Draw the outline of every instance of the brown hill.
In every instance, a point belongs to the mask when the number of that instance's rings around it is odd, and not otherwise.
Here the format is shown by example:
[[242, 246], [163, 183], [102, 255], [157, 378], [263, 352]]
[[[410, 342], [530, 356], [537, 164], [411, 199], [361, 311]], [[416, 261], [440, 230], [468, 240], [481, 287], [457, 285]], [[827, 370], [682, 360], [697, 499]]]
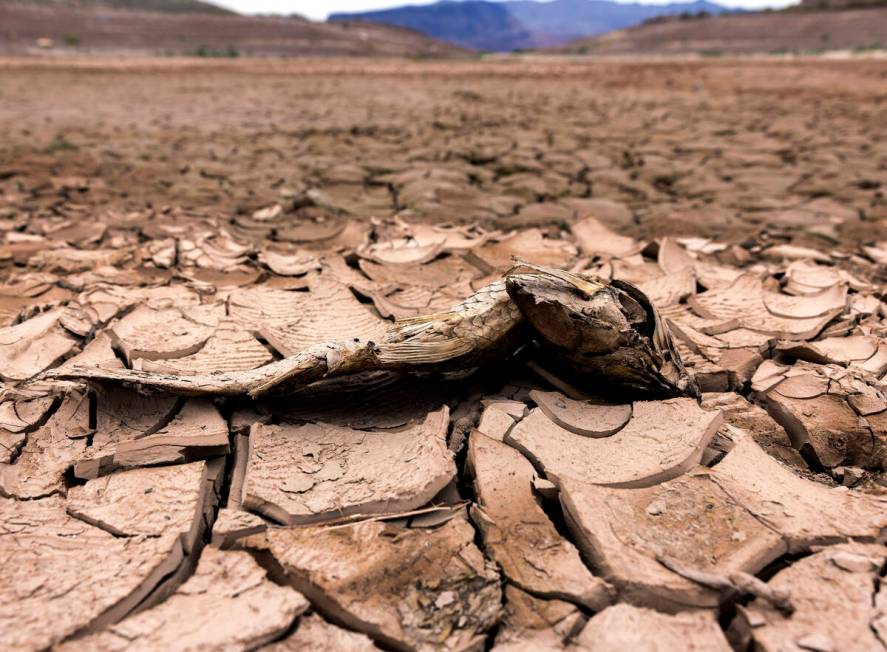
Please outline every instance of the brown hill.
[[[310, 22], [300, 18], [274, 17], [249, 17], [224, 12], [208, 13], [199, 10], [200, 3], [167, 0], [159, 3], [141, 2], [127, 4], [176, 6], [174, 10], [134, 10], [101, 6], [96, 3], [50, 2], [20, 3], [0, 1], [0, 53], [31, 53], [46, 50], [69, 52], [116, 52], [140, 54], [194, 54], [204, 56], [457, 56], [464, 51], [407, 29], [375, 24], [346, 22], [331, 24]], [[181, 11], [185, 5], [191, 5], [196, 11]]]
[[601, 36], [576, 40], [556, 50], [563, 52], [616, 55], [621, 54], [736, 53], [765, 53], [846, 49], [887, 48], [887, 6], [841, 10], [813, 11], [809, 10], [773, 11], [750, 14], [738, 14], [654, 20], [633, 28], [612, 32]]
[[887, 6], [887, 0], [801, 0], [800, 5], [790, 8], [790, 10], [796, 10], [848, 8], [853, 8], [879, 6]]
[[[80, 8], [97, 7], [180, 13], [202, 13], [229, 14], [236, 13], [212, 3], [199, 0], [19, 0], [16, 4], [36, 5], [60, 8]], [[14, 0], [0, 0], [0, 4], [14, 2]]]

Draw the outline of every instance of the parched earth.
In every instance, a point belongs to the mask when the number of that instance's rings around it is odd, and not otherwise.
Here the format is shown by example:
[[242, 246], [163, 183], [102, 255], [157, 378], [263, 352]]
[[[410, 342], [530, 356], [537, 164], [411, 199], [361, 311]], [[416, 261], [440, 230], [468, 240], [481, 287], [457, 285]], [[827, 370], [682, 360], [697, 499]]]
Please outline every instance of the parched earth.
[[[7, 650], [370, 650], [875, 650], [887, 648], [887, 484], [887, 308], [882, 301], [887, 261], [887, 64], [876, 61], [579, 62], [559, 58], [460, 62], [95, 60], [9, 59], [0, 61], [0, 379], [0, 648]], [[75, 367], [127, 368], [177, 377], [218, 372], [242, 373], [328, 340], [378, 337], [396, 321], [446, 310], [506, 272], [514, 258], [636, 284], [657, 305], [702, 397], [602, 401], [559, 377], [528, 347], [498, 365], [418, 378], [387, 372], [316, 383], [284, 399], [196, 398], [145, 392], [138, 386], [54, 380], [44, 372]]]

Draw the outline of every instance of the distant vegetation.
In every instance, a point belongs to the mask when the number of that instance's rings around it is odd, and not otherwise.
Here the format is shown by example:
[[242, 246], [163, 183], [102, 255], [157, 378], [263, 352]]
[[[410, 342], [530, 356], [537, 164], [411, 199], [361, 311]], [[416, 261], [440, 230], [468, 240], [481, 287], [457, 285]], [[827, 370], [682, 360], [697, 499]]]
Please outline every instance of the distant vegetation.
[[236, 58], [240, 56], [239, 52], [233, 45], [223, 50], [216, 50], [205, 46], [201, 46], [188, 53], [192, 56], [214, 58]]
[[700, 20], [708, 18], [714, 15], [710, 12], [705, 10], [694, 12], [684, 12], [674, 15], [664, 15], [656, 16], [644, 20], [642, 24], [649, 25], [676, 20], [686, 21], [687, 20]]

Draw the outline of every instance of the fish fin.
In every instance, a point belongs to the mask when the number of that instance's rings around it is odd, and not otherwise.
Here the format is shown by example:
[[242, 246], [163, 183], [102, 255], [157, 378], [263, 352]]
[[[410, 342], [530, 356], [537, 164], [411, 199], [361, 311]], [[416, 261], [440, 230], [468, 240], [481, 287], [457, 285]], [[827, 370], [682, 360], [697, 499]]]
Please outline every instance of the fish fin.
[[385, 365], [414, 364], [438, 364], [465, 355], [473, 351], [475, 347], [470, 341], [456, 338], [451, 338], [437, 341], [389, 343], [378, 345], [377, 359]]
[[515, 258], [512, 260], [513, 266], [505, 273], [506, 278], [513, 274], [527, 273], [527, 271], [550, 277], [556, 278], [572, 286], [582, 293], [589, 297], [593, 296], [599, 291], [607, 287], [607, 284], [558, 269], [545, 267], [527, 262]]
[[457, 315], [453, 312], [443, 312], [439, 313], [436, 313], [411, 317], [400, 318], [395, 320], [395, 324], [398, 326], [412, 326], [425, 324], [448, 319]]

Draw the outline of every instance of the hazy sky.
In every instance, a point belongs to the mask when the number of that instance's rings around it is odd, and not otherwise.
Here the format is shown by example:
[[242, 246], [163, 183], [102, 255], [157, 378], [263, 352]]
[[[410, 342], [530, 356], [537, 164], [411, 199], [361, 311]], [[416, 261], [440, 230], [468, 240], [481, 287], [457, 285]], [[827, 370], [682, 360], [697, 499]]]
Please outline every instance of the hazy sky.
[[[360, 11], [412, 4], [432, 4], [435, 0], [301, 0], [210, 0], [217, 4], [245, 13], [272, 13], [281, 14], [296, 13], [315, 20], [324, 20], [330, 13]], [[724, 0], [719, 3], [732, 7], [755, 8], [782, 6], [794, 3], [798, 0]], [[659, 4], [677, 0], [636, 0], [644, 3]]]

